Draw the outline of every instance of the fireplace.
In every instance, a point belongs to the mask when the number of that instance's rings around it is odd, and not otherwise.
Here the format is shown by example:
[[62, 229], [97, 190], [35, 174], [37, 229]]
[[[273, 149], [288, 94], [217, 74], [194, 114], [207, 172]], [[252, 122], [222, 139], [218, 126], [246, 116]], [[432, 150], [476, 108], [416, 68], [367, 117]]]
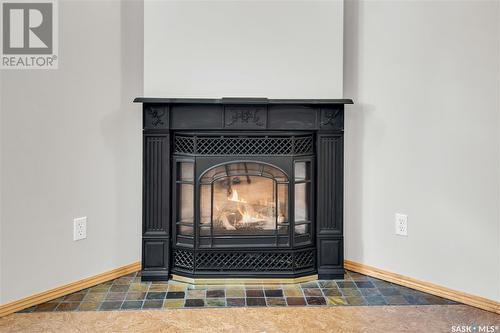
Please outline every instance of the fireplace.
[[349, 100], [281, 100], [259, 99], [169, 99], [137, 98], [136, 102], [143, 102], [143, 135], [144, 139], [143, 182], [143, 244], [142, 279], [147, 280], [167, 280], [171, 274], [189, 278], [258, 278], [275, 277], [292, 278], [318, 274], [320, 278], [334, 278], [343, 276], [343, 126], [344, 104], [353, 103]]

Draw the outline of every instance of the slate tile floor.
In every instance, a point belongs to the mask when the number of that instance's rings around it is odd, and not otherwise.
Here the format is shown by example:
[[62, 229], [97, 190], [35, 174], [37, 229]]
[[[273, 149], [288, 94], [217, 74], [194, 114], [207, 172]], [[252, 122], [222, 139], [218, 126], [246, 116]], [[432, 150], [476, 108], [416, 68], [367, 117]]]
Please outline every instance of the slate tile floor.
[[173, 281], [163, 282], [141, 282], [139, 273], [134, 273], [21, 311], [22, 312], [72, 311], [100, 311], [175, 308], [208, 307], [245, 307], [313, 306], [390, 305], [400, 306], [405, 305], [458, 304], [452, 301], [356, 273], [347, 270], [343, 280], [324, 280], [295, 284], [269, 285], [192, 285]]

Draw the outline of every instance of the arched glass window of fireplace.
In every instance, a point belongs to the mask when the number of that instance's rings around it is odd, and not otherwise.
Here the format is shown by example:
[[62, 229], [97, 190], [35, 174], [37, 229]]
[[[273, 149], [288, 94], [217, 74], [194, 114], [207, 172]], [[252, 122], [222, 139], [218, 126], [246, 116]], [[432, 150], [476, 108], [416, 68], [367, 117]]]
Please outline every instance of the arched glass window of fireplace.
[[[199, 236], [201, 246], [213, 246], [219, 244], [229, 244], [236, 245], [240, 238], [239, 245], [288, 246], [290, 226], [289, 217], [289, 179], [283, 171], [269, 164], [250, 161], [239, 161], [219, 165], [206, 171], [200, 178]], [[209, 242], [202, 242], [205, 237]]]

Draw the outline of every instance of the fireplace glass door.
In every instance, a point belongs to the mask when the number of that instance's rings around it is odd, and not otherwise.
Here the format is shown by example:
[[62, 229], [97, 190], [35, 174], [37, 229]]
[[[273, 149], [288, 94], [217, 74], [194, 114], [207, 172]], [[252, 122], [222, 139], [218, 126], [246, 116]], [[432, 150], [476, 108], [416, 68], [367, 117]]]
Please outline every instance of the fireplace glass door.
[[243, 161], [224, 164], [211, 169], [204, 173], [200, 179], [200, 219], [199, 230], [200, 246], [213, 247], [228, 245], [277, 246], [285, 246], [289, 244], [289, 221], [288, 212], [289, 188], [288, 179], [282, 170], [267, 164]]

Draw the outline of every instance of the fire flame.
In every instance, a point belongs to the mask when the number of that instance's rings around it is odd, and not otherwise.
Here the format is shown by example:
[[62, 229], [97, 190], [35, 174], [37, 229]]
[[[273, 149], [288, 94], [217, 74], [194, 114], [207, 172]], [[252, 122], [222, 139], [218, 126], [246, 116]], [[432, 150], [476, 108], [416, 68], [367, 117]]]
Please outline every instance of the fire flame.
[[242, 198], [240, 199], [237, 191], [233, 189], [231, 197], [228, 198], [228, 200], [235, 202], [240, 202], [245, 203], [246, 201]]
[[240, 221], [240, 222], [244, 223], [244, 224], [252, 222], [256, 220], [258, 220], [258, 218], [251, 216], [247, 211], [243, 211], [239, 206], [238, 209], [239, 213], [243, 216], [242, 217]]
[[[238, 212], [242, 215], [240, 222], [244, 224], [245, 224], [261, 220], [262, 218], [257, 214], [254, 216], [248, 212], [248, 210], [238, 204], [237, 207]], [[233, 189], [231, 196], [227, 198], [229, 199], [227, 200], [239, 203], [247, 203], [245, 199], [240, 197], [237, 191]]]

